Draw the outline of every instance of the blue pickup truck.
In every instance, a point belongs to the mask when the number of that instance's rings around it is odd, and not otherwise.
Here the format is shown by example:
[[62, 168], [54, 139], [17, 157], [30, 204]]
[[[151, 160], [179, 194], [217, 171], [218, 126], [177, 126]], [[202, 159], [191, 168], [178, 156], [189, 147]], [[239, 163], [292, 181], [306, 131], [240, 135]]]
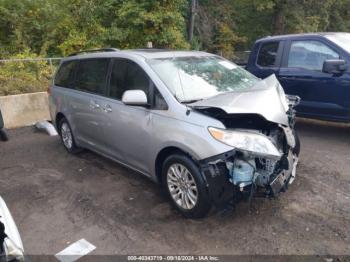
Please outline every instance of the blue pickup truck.
[[260, 78], [264, 78], [272, 74], [276, 75], [287, 94], [296, 95], [301, 98], [301, 102], [296, 109], [299, 116], [328, 120], [350, 122], [350, 33], [314, 33], [310, 34], [283, 35], [263, 38], [256, 41], [249, 57], [246, 69], [255, 75]]

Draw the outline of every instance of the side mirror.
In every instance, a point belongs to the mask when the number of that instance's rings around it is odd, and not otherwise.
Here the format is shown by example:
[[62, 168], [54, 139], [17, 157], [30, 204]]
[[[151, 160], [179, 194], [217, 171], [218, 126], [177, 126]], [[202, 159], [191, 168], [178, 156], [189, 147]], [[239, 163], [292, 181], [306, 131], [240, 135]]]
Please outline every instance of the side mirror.
[[325, 60], [323, 66], [322, 72], [330, 74], [340, 74], [347, 70], [348, 68], [348, 67], [345, 60], [340, 59], [338, 60]]
[[149, 106], [145, 92], [141, 90], [128, 90], [124, 92], [122, 98], [122, 102], [127, 105], [138, 106]]

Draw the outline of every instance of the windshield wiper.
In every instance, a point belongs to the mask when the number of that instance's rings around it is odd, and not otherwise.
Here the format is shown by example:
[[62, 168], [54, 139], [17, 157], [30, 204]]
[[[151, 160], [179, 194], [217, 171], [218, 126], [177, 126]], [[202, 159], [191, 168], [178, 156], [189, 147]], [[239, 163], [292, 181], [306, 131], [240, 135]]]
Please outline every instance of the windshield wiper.
[[197, 102], [202, 100], [204, 99], [193, 99], [191, 100], [185, 100], [180, 102], [184, 104], [189, 104]]

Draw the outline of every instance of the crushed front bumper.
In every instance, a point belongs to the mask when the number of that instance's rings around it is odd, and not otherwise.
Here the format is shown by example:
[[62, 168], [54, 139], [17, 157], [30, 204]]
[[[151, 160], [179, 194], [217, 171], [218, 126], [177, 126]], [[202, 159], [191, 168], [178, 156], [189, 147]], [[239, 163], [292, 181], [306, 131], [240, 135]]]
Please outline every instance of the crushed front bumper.
[[206, 181], [209, 194], [213, 203], [217, 206], [221, 206], [233, 201], [238, 200], [238, 195], [249, 195], [249, 197], [254, 197], [261, 196], [273, 198], [278, 196], [280, 192], [284, 192], [288, 189], [288, 185], [292, 183], [295, 179], [298, 157], [293, 154], [292, 150], [289, 150], [288, 155], [283, 155], [280, 160], [276, 164], [275, 171], [264, 186], [257, 186], [253, 183], [242, 186], [239, 184], [233, 184], [230, 178], [230, 171], [227, 165], [228, 162], [232, 162], [239, 153], [238, 151], [233, 150], [222, 154], [208, 158], [199, 162], [203, 176]]
[[278, 173], [276, 175], [269, 183], [268, 188], [269, 186], [269, 194], [272, 196], [278, 196], [279, 192], [284, 192], [288, 189], [288, 185], [293, 183], [294, 180], [296, 175], [296, 170], [298, 162], [298, 157], [294, 155], [293, 155], [292, 151], [290, 151], [286, 160], [289, 162], [286, 162], [287, 166], [282, 170]]

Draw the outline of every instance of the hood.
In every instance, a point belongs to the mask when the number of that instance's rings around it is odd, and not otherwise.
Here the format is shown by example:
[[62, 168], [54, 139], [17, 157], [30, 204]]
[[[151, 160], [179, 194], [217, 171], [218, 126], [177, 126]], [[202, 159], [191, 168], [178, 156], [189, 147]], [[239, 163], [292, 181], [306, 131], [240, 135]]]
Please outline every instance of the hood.
[[15, 243], [17, 247], [21, 248], [23, 251], [23, 246], [21, 238], [16, 225], [9, 210], [6, 205], [3, 199], [0, 196], [0, 222], [4, 224], [5, 230], [6, 235]]
[[213, 97], [202, 100], [189, 104], [189, 106], [196, 108], [218, 108], [223, 110], [228, 114], [256, 114], [260, 115], [269, 121], [279, 124], [288, 125], [288, 117], [286, 112], [288, 111], [288, 104], [283, 90], [275, 75], [272, 75], [267, 78], [258, 82], [253, 88], [246, 90], [222, 93]]

